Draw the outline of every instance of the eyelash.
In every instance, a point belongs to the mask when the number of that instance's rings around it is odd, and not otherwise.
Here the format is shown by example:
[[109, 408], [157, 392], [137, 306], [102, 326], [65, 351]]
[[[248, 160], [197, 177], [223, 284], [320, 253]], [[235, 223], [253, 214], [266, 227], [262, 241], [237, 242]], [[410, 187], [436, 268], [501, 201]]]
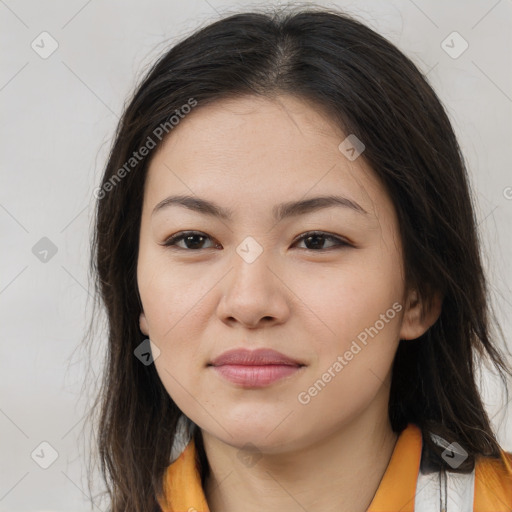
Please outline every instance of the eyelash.
[[[353, 247], [353, 246], [341, 238], [322, 231], [308, 231], [293, 241], [294, 244], [303, 240], [311, 236], [320, 236], [327, 240], [335, 241], [337, 245], [324, 249], [310, 249], [304, 248], [303, 250], [314, 252], [324, 252], [335, 249], [336, 247], [340, 248], [347, 247]], [[189, 251], [199, 251], [205, 249], [192, 249], [180, 247], [176, 247], [176, 243], [184, 239], [189, 236], [202, 236], [210, 239], [212, 238], [202, 232], [196, 231], [182, 231], [170, 237], [161, 244], [163, 246], [175, 249]], [[209, 249], [214, 247], [210, 247]]]

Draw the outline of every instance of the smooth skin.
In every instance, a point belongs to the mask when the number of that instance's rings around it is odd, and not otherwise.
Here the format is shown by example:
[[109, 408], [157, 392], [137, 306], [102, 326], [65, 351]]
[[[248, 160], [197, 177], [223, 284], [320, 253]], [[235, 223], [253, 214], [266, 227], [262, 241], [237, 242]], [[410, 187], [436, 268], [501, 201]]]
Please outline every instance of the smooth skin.
[[[246, 96], [196, 107], [169, 135], [151, 160], [145, 185], [137, 271], [139, 290], [144, 310], [140, 317], [140, 329], [162, 351], [154, 363], [164, 386], [183, 413], [201, 428], [211, 472], [204, 492], [211, 512], [283, 512], [363, 512], [369, 506], [389, 461], [397, 439], [387, 416], [392, 363], [400, 339], [415, 340], [439, 318], [440, 300], [422, 316], [423, 305], [416, 292], [405, 288], [401, 241], [395, 209], [382, 184], [361, 156], [351, 162], [337, 146], [347, 137], [316, 105], [288, 94], [269, 98]], [[208, 364], [223, 351], [239, 348], [271, 348], [301, 361], [305, 366], [290, 376], [259, 389], [246, 389], [224, 379]], [[298, 400], [350, 347], [359, 334], [371, 326], [397, 302], [403, 308], [305, 405]], [[342, 196], [358, 204], [366, 213], [344, 206], [332, 206], [274, 221], [271, 209], [281, 203], [332, 195]], [[170, 195], [188, 195], [205, 199], [231, 211], [232, 219], [220, 218], [174, 204], [153, 213], [155, 206]], [[263, 252], [249, 264], [236, 250], [248, 236], [255, 240]], [[185, 231], [198, 231], [200, 235], [164, 246], [170, 236]], [[324, 237], [298, 238], [312, 230], [326, 232]]]

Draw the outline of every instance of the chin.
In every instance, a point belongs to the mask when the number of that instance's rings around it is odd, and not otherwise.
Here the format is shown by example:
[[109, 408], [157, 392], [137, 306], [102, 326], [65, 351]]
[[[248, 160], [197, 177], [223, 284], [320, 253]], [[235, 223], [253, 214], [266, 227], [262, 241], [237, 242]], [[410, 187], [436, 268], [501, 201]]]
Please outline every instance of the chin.
[[251, 449], [268, 454], [285, 452], [297, 443], [294, 442], [294, 436], [290, 431], [289, 427], [281, 429], [275, 427], [279, 424], [274, 418], [265, 424], [260, 422], [256, 427], [253, 423], [247, 422], [241, 422], [237, 423], [231, 422], [227, 423], [226, 429], [228, 433], [216, 425], [212, 435], [226, 444], [238, 449], [251, 451]]

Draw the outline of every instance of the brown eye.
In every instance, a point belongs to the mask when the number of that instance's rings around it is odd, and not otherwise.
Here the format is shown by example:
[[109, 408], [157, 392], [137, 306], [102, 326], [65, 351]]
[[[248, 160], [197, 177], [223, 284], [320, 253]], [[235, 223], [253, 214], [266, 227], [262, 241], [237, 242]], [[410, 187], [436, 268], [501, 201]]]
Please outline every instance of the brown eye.
[[[174, 235], [167, 239], [162, 245], [169, 247], [176, 247], [180, 249], [196, 250], [208, 248], [212, 247], [204, 247], [205, 241], [212, 239], [207, 235], [200, 232], [189, 231], [187, 232], [181, 232]], [[178, 243], [183, 242], [184, 246], [183, 245], [179, 246]]]
[[[175, 234], [162, 243], [163, 246], [192, 251], [213, 248], [221, 248], [221, 245], [217, 243], [210, 246], [205, 246], [206, 242], [213, 239], [204, 233], [195, 231], [183, 231]], [[303, 242], [306, 247], [302, 247], [302, 249], [310, 250], [316, 252], [327, 251], [339, 247], [351, 247], [349, 243], [339, 237], [320, 231], [312, 231], [304, 234], [293, 243]], [[331, 245], [325, 248], [326, 241], [330, 241]]]
[[[317, 251], [324, 251], [336, 247], [346, 247], [351, 246], [347, 242], [338, 237], [324, 232], [318, 231], [314, 231], [306, 233], [299, 238], [296, 242], [301, 242], [303, 241], [306, 246], [305, 249], [310, 250]], [[323, 247], [326, 240], [334, 241], [334, 244], [327, 248]]]

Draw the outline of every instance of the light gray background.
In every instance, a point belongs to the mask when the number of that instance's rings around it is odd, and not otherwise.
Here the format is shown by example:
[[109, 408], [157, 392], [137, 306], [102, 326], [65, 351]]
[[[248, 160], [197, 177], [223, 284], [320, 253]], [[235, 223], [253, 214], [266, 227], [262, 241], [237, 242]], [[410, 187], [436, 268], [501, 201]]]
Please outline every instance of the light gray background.
[[[88, 450], [80, 441], [85, 402], [81, 390], [87, 368], [85, 354], [75, 348], [80, 345], [89, 316], [87, 264], [90, 222], [94, 203], [93, 197], [124, 101], [145, 68], [168, 45], [221, 14], [264, 4], [260, 2], [223, 2], [219, 0], [173, 1], [57, 1], [51, 2], [0, 0], [0, 36], [3, 48], [0, 77], [2, 180], [0, 195], [0, 224], [2, 235], [2, 271], [0, 275], [1, 344], [0, 449], [2, 456], [0, 478], [0, 511], [88, 511], [84, 453]], [[512, 137], [511, 44], [512, 1], [427, 1], [413, 0], [340, 2], [323, 4], [343, 7], [393, 42], [425, 71], [448, 111], [469, 165], [492, 292], [507, 341], [511, 339], [511, 248], [512, 200], [511, 146]], [[501, 443], [512, 452], [512, 407], [486, 372], [483, 389]], [[41, 469], [30, 454], [45, 440], [60, 454], [48, 470]], [[440, 44], [455, 30], [470, 44], [467, 50], [457, 58], [450, 57]], [[59, 251], [45, 263], [39, 260], [31, 250], [42, 237], [48, 237]], [[30, 45], [39, 44], [45, 30], [59, 43], [56, 51], [44, 60]], [[104, 341], [99, 333], [93, 369], [99, 369]]]

